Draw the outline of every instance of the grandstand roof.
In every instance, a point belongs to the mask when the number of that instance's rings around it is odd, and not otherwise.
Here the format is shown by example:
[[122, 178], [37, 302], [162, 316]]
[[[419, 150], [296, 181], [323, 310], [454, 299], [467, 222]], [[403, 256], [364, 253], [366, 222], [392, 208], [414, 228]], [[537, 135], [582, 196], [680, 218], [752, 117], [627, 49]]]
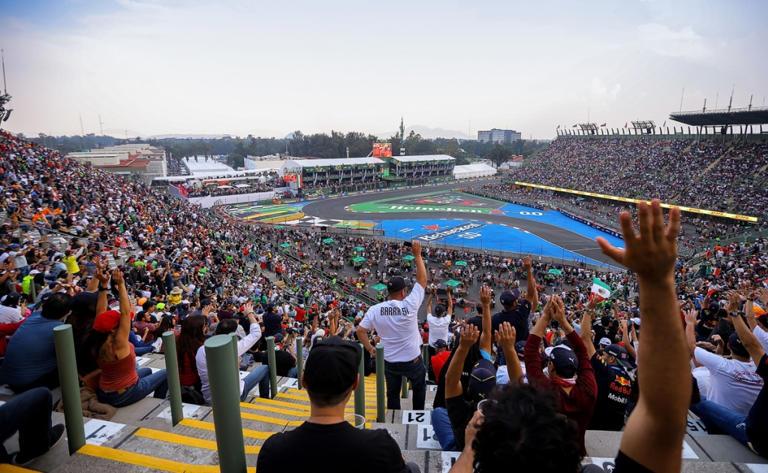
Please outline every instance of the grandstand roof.
[[368, 157], [362, 157], [360, 158], [349, 158], [327, 159], [297, 159], [286, 161], [286, 163], [292, 167], [310, 167], [329, 166], [352, 165], [375, 164], [384, 164], [384, 161], [378, 158]]
[[410, 162], [433, 161], [439, 161], [452, 160], [456, 159], [447, 155], [414, 155], [412, 156], [393, 156], [392, 159], [396, 161], [403, 162]]
[[711, 110], [705, 111], [689, 111], [673, 113], [670, 114], [670, 119], [689, 125], [696, 126], [748, 125], [768, 124], [768, 107], [750, 107], [752, 108]]

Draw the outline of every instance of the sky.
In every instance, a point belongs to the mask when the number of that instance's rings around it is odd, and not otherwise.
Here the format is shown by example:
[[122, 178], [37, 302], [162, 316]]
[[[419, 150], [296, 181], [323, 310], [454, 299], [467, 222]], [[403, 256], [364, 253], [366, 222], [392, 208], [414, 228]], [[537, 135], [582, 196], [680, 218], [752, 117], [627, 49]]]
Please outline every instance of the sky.
[[654, 120], [661, 125], [674, 110], [702, 108], [705, 97], [709, 108], [726, 106], [732, 89], [734, 107], [746, 106], [752, 93], [754, 106], [764, 105], [768, 91], [768, 62], [764, 60], [768, 34], [768, 2], [757, 0], [592, 0], [578, 3], [569, 0], [511, 1], [389, 0], [385, 2], [343, 1], [147, 0], [0, 0], [0, 47], [4, 48], [8, 91], [14, 113], [4, 127], [29, 136], [81, 133], [100, 133], [99, 114], [106, 134], [119, 137], [173, 134], [221, 134], [281, 137], [297, 129], [303, 132], [358, 131], [377, 134], [395, 131], [402, 115], [407, 126], [431, 127], [459, 136], [494, 127], [520, 130], [525, 138], [552, 138], [557, 129], [588, 120], [616, 128], [631, 120]]

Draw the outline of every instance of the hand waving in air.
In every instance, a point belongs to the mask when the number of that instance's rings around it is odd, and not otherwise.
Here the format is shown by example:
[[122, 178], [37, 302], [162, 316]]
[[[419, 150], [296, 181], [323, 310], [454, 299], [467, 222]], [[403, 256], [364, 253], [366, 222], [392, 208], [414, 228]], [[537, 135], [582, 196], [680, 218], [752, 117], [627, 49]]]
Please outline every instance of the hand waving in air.
[[480, 336], [480, 333], [476, 326], [472, 324], [466, 324], [460, 332], [460, 345], [468, 350], [472, 346], [477, 342]]
[[677, 256], [677, 239], [680, 229], [680, 208], [672, 208], [669, 213], [669, 222], [666, 226], [659, 200], [654, 199], [650, 205], [644, 202], [638, 203], [639, 229], [639, 236], [634, 230], [629, 212], [622, 212], [619, 217], [626, 249], [616, 248], [605, 239], [601, 237], [597, 237], [597, 242], [604, 253], [618, 263], [637, 273], [639, 279], [649, 282], [659, 282], [673, 277], [675, 263]]

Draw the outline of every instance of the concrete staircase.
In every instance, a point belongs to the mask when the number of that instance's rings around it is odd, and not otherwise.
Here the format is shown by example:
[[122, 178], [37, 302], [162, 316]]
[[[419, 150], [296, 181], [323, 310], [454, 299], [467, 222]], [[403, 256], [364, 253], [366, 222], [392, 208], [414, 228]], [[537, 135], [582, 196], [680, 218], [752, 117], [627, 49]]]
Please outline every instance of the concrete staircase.
[[[169, 401], [148, 397], [140, 402], [121, 409], [111, 421], [85, 420], [87, 445], [71, 456], [67, 452], [67, 443], [63, 441], [45, 455], [37, 459], [26, 469], [0, 464], [0, 472], [40, 471], [62, 473], [100, 472], [117, 473], [156, 471], [204, 473], [219, 471], [212, 409], [206, 406], [184, 405], [184, 418], [175, 428], [171, 423]], [[402, 399], [402, 410], [387, 410], [384, 423], [371, 422], [376, 416], [376, 392], [375, 375], [365, 379], [366, 428], [386, 428], [398, 444], [406, 460], [414, 462], [426, 473], [448, 472], [459, 452], [441, 452], [430, 422], [430, 411], [411, 411], [411, 399]], [[261, 445], [271, 434], [295, 428], [309, 416], [309, 404], [306, 392], [297, 388], [297, 380], [290, 378], [278, 378], [279, 394], [273, 399], [261, 399], [256, 390], [240, 406], [249, 472], [253, 472]], [[755, 455], [728, 436], [708, 435], [699, 421], [691, 414], [688, 433], [684, 439], [684, 472], [719, 472], [768, 473], [768, 460]], [[584, 462], [598, 465], [608, 470], [619, 448], [621, 434], [616, 432], [588, 431], [586, 439], [588, 455]], [[158, 369], [165, 367], [162, 355], [151, 354], [138, 359], [142, 366]], [[427, 406], [431, 406], [436, 390], [432, 385], [427, 391]], [[54, 422], [64, 422], [64, 414], [54, 411]], [[6, 443], [10, 452], [16, 449], [15, 438]], [[354, 409], [351, 402], [346, 411], [353, 415]]]

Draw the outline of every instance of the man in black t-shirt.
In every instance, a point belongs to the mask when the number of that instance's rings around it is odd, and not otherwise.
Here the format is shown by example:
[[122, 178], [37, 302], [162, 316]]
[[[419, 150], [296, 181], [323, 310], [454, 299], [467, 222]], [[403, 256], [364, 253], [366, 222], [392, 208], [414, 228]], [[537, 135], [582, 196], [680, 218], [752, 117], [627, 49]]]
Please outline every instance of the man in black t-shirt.
[[611, 344], [605, 350], [602, 356], [598, 353], [593, 354], [591, 360], [598, 388], [597, 401], [589, 428], [591, 430], [621, 431], [625, 423], [625, 414], [633, 393], [634, 383], [628, 372], [629, 364], [629, 356], [626, 350], [621, 345]]
[[499, 300], [504, 310], [493, 315], [492, 320], [492, 327], [495, 332], [503, 322], [508, 322], [515, 328], [517, 340], [527, 340], [529, 333], [529, 327], [528, 320], [531, 310], [536, 310], [539, 301], [536, 281], [533, 274], [531, 258], [528, 256], [523, 259], [523, 267], [526, 272], [527, 280], [527, 291], [524, 299], [520, 299], [519, 292], [517, 289], [513, 292], [509, 291], [504, 291], [500, 296]]
[[345, 407], [358, 382], [358, 367], [363, 353], [359, 345], [336, 337], [332, 337], [316, 343], [307, 360], [301, 384], [306, 388], [310, 401], [310, 418], [294, 430], [276, 434], [265, 441], [257, 458], [257, 472], [262, 473], [310, 472], [317, 471], [383, 473], [414, 473], [420, 470], [414, 463], [406, 464], [399, 447], [385, 429], [367, 430], [357, 429], [345, 420]]

